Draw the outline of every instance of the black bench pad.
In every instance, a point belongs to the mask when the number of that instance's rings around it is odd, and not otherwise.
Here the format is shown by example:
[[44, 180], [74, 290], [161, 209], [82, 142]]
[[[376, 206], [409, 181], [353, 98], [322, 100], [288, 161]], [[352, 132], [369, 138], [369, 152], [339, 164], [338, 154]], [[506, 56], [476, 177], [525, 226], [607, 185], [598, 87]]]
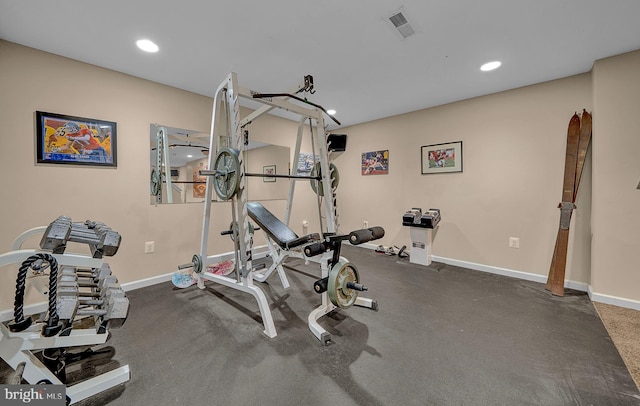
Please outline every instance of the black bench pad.
[[316, 241], [320, 239], [319, 234], [316, 233], [300, 237], [292, 230], [275, 216], [259, 202], [248, 202], [247, 207], [248, 215], [263, 229], [272, 240], [282, 248], [288, 250], [312, 241]]

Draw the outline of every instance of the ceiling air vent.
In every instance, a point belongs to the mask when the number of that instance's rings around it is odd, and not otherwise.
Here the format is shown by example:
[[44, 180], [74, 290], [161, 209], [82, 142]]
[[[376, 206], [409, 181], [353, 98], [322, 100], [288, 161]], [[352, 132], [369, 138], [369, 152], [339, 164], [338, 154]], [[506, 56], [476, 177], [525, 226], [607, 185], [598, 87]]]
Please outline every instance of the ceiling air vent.
[[407, 38], [415, 33], [415, 31], [405, 16], [402, 10], [398, 10], [388, 17], [389, 20], [398, 31], [403, 38]]

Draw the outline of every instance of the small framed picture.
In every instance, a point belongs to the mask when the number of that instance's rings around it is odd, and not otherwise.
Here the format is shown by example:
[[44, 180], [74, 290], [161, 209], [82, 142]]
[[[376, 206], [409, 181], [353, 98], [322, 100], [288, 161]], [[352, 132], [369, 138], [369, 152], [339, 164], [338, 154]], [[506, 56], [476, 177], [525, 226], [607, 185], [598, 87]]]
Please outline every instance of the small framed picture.
[[37, 163], [45, 163], [117, 167], [117, 139], [116, 122], [36, 111], [36, 143]]
[[462, 153], [462, 141], [455, 142], [429, 145], [421, 147], [421, 152], [422, 174], [430, 174], [456, 172], [462, 172], [463, 168]]
[[263, 182], [276, 182], [276, 178], [269, 175], [275, 175], [276, 173], [276, 165], [269, 165], [263, 167], [263, 175], [267, 175], [263, 177]]
[[376, 151], [366, 152], [362, 153], [361, 160], [361, 175], [376, 175], [381, 174], [385, 175], [389, 173], [389, 150], [382, 150]]

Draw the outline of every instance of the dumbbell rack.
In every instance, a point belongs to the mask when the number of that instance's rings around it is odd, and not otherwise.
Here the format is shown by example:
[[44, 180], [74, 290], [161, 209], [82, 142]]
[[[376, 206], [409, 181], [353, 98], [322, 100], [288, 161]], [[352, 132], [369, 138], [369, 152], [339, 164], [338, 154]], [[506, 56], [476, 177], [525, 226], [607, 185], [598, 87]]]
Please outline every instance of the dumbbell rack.
[[[49, 291], [43, 292], [49, 296], [49, 308], [46, 303], [29, 306], [30, 317], [23, 318], [23, 304], [24, 278], [21, 292], [16, 291], [16, 306], [12, 312], [6, 311], [0, 312], [0, 357], [15, 370], [24, 362], [23, 379], [31, 384], [43, 383], [64, 384], [64, 367], [54, 372], [44, 364], [36, 354], [54, 350], [104, 344], [109, 337], [108, 329], [121, 326], [127, 318], [129, 302], [125, 294], [103, 259], [104, 255], [111, 256], [117, 252], [120, 242], [120, 235], [102, 224], [93, 222], [73, 223], [66, 217], [59, 217], [47, 227], [39, 227], [26, 231], [15, 239], [12, 251], [0, 255], [0, 267], [12, 264], [23, 264], [18, 277], [25, 276], [27, 269], [24, 265], [34, 263], [36, 258], [44, 258], [49, 268]], [[130, 379], [130, 367], [126, 365], [68, 387], [65, 392], [71, 405]], [[68, 240], [88, 244], [91, 255], [64, 253]], [[39, 249], [22, 249], [22, 245], [28, 238], [43, 233]], [[37, 273], [36, 266], [28, 269]], [[36, 277], [29, 280], [36, 282], [40, 278]]]

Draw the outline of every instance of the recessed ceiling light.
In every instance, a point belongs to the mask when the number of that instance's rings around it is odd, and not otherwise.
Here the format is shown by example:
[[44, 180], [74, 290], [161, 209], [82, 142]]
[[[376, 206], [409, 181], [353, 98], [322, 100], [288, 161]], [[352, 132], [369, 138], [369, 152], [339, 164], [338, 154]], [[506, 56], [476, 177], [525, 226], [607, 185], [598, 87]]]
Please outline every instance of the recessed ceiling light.
[[147, 39], [141, 39], [136, 42], [136, 45], [142, 50], [146, 52], [154, 53], [158, 51], [159, 47], [153, 42]]
[[494, 61], [483, 64], [480, 68], [481, 70], [482, 71], [490, 71], [496, 69], [501, 66], [501, 62], [499, 61]]
[[335, 115], [336, 114], [336, 110], [332, 109], [328, 109], [330, 110], [327, 110], [327, 114], [331, 115]]
[[188, 158], [192, 158], [194, 156], [192, 155], [187, 155]]

